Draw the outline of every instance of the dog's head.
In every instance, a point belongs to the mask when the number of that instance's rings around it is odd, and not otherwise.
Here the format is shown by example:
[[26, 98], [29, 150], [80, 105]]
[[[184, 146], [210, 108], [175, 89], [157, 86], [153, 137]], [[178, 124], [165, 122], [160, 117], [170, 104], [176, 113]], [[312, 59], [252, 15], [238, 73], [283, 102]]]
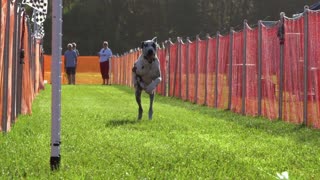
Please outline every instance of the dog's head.
[[150, 62], [155, 59], [157, 48], [157, 38], [155, 37], [151, 40], [143, 41], [141, 44], [142, 52], [145, 59], [146, 59]]

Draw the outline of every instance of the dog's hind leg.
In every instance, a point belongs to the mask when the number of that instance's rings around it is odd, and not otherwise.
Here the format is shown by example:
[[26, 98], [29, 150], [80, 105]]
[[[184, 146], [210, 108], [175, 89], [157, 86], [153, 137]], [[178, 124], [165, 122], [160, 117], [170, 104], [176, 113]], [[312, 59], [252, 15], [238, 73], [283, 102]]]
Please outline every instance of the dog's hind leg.
[[141, 120], [143, 112], [143, 111], [141, 103], [141, 97], [142, 89], [138, 87], [137, 87], [135, 92], [136, 100], [137, 103], [139, 107], [138, 112], [138, 120]]
[[153, 104], [155, 93], [154, 92], [151, 94], [149, 94], [150, 99], [149, 114], [148, 113], [149, 117], [149, 120], [152, 120], [153, 114]]

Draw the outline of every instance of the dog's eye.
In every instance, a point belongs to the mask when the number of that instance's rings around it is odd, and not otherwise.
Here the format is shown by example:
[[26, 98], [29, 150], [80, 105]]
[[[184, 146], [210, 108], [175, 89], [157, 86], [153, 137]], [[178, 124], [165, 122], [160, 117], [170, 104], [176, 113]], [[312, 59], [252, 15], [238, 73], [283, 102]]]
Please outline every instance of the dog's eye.
[[156, 45], [157, 44], [153, 43], [152, 46], [155, 50], [156, 49]]
[[148, 45], [149, 44], [144, 44], [144, 47], [147, 47]]

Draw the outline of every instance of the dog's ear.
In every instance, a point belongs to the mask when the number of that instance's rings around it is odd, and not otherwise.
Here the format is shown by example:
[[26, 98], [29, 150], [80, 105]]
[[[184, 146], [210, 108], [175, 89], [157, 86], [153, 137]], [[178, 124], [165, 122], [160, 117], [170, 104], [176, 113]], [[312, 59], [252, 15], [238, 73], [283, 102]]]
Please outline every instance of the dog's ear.
[[144, 48], [144, 41], [141, 41], [141, 48]]
[[157, 42], [157, 37], [155, 37], [151, 40], [154, 41], [156, 44]]

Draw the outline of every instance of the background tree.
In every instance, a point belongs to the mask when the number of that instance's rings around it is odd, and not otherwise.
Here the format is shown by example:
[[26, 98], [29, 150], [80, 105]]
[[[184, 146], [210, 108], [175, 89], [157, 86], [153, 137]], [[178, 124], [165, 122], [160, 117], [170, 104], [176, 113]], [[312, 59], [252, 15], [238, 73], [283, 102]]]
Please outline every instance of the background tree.
[[[285, 12], [289, 16], [297, 12], [303, 11], [303, 6], [312, 4], [318, 1], [313, 0], [280, 0], [218, 0], [80, 0], [63, 0], [64, 9], [63, 24], [63, 46], [70, 42], [76, 42], [82, 55], [95, 55], [100, 48], [103, 41], [107, 40], [114, 53], [122, 53], [139, 46], [142, 40], [150, 39], [157, 35], [159, 43], [171, 38], [175, 41], [177, 36], [185, 38], [188, 36], [193, 40], [197, 34], [204, 39], [206, 32], [214, 36], [218, 30], [223, 34], [229, 33], [230, 27], [240, 30], [243, 28], [243, 20], [247, 19], [250, 25], [255, 26], [259, 20], [278, 20], [280, 12]], [[51, 54], [51, 22], [50, 7], [45, 26], [44, 48], [47, 53]]]

